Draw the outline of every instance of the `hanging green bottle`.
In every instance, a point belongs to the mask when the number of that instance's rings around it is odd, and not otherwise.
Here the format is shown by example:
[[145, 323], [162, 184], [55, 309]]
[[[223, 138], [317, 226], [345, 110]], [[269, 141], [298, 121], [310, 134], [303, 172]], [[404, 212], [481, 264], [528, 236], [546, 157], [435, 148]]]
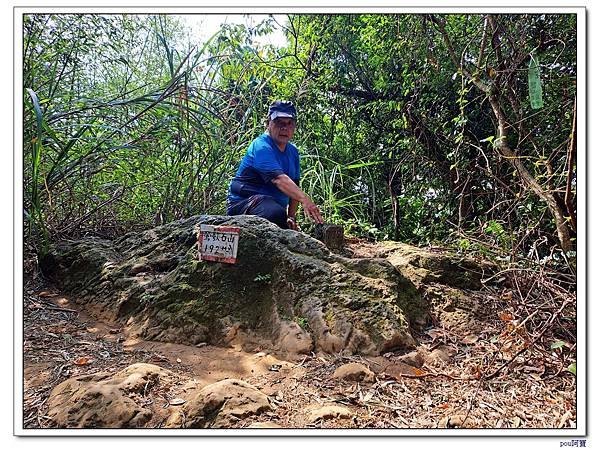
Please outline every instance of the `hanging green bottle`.
[[539, 63], [535, 55], [532, 55], [531, 59], [529, 63], [528, 75], [529, 93], [530, 102], [532, 109], [538, 109], [543, 107], [542, 91], [540, 70]]

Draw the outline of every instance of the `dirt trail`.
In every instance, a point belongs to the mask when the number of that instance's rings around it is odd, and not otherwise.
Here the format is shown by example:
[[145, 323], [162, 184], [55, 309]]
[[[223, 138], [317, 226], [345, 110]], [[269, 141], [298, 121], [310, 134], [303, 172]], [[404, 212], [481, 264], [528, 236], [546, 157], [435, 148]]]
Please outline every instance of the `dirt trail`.
[[[45, 332], [51, 338], [62, 334], [62, 339], [59, 343], [58, 348], [64, 343], [83, 347], [80, 352], [70, 347], [58, 351], [71, 353], [75, 350], [75, 355], [80, 358], [91, 357], [90, 362], [80, 366], [92, 364], [92, 360], [102, 366], [102, 358], [111, 361], [111, 357], [103, 357], [102, 350], [95, 352], [94, 350], [112, 347], [115, 354], [134, 355], [151, 355], [152, 360], [170, 368], [184, 369], [206, 385], [227, 378], [243, 378], [268, 373], [273, 366], [291, 366], [294, 362], [284, 361], [264, 352], [258, 346], [255, 353], [244, 352], [239, 345], [229, 348], [206, 345], [193, 346], [171, 343], [148, 341], [129, 336], [127, 330], [95, 319], [78, 305], [70, 301], [68, 297], [57, 292], [42, 290], [39, 300], [29, 307], [35, 309], [46, 309], [45, 318], [49, 318], [47, 326], [41, 325], [37, 332]], [[34, 367], [26, 367], [26, 373], [35, 372]], [[57, 350], [48, 350], [56, 354]], [[67, 321], [60, 319], [70, 317]], [[52, 318], [58, 321], [53, 323]]]
[[[328, 355], [280, 355], [266, 342], [257, 341], [255, 348], [221, 347], [201, 344], [196, 346], [143, 341], [127, 334], [127, 330], [95, 319], [66, 296], [36, 278], [26, 283], [24, 299], [24, 395], [23, 414], [25, 428], [47, 428], [53, 426], [46, 413], [48, 396], [53, 387], [70, 377], [101, 372], [115, 372], [137, 362], [151, 363], [175, 372], [180, 378], [172, 385], [148, 394], [147, 403], [153, 405], [156, 416], [148, 426], [159, 427], [163, 425], [170, 399], [180, 397], [192, 388], [201, 387], [228, 378], [242, 379], [268, 395], [275, 407], [273, 411], [238, 421], [234, 427], [275, 427], [301, 429], [310, 428], [437, 428], [471, 427], [478, 428], [567, 428], [576, 425], [575, 380], [552, 356], [533, 351], [525, 354], [496, 377], [485, 381], [481, 375], [500, 366], [503, 361], [494, 340], [502, 331], [499, 321], [492, 322], [480, 333], [465, 336], [438, 326], [416, 336], [424, 362], [409, 367], [405, 355], [391, 352], [379, 357]], [[348, 363], [361, 363], [375, 373], [375, 382], [348, 381], [332, 377], [336, 368]], [[316, 413], [325, 407], [340, 407], [349, 412], [339, 417], [319, 417]]]

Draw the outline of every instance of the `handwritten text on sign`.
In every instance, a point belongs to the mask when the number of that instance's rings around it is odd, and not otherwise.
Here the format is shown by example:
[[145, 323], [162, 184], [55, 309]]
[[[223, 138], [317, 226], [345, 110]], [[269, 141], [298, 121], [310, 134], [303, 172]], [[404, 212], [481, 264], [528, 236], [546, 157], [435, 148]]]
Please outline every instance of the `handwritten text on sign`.
[[201, 224], [198, 236], [198, 243], [200, 260], [205, 260], [229, 263], [234, 264], [236, 261], [239, 238], [239, 227], [206, 225]]

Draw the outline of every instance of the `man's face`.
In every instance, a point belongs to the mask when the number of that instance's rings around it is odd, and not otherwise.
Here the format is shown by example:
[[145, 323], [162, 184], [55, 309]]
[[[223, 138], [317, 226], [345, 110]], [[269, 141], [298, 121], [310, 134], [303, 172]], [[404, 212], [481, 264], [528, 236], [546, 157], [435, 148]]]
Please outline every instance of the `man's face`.
[[270, 121], [268, 127], [270, 136], [273, 138], [278, 146], [285, 146], [292, 138], [294, 134], [296, 126], [295, 120], [290, 118], [277, 118]]

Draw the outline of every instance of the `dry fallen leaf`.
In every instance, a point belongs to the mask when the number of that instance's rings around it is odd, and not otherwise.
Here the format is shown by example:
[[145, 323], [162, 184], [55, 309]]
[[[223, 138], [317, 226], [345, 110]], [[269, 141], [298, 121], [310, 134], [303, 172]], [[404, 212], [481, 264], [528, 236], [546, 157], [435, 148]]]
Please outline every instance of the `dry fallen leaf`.
[[175, 406], [181, 405], [187, 402], [186, 401], [186, 400], [179, 398], [173, 398], [175, 399], [171, 399], [169, 402], [170, 405]]
[[54, 297], [58, 294], [47, 291], [42, 291], [37, 295], [40, 297]]
[[469, 345], [476, 343], [479, 339], [480, 338], [476, 335], [472, 334], [464, 337], [461, 341], [461, 343]]
[[426, 332], [431, 338], [435, 340], [436, 339], [444, 336], [445, 334], [443, 331], [437, 328], [434, 328], [427, 331]]
[[89, 357], [80, 357], [74, 361], [74, 364], [79, 365], [84, 365], [91, 364], [89, 363], [93, 360]]
[[359, 393], [359, 398], [360, 402], [365, 403], [369, 401], [373, 398], [373, 393], [372, 391], [368, 391], [363, 397], [362, 393]]
[[568, 420], [569, 419], [573, 417], [571, 412], [569, 411], [567, 411], [567, 412], [563, 414], [558, 425], [558, 428], [564, 428], [566, 423]]

